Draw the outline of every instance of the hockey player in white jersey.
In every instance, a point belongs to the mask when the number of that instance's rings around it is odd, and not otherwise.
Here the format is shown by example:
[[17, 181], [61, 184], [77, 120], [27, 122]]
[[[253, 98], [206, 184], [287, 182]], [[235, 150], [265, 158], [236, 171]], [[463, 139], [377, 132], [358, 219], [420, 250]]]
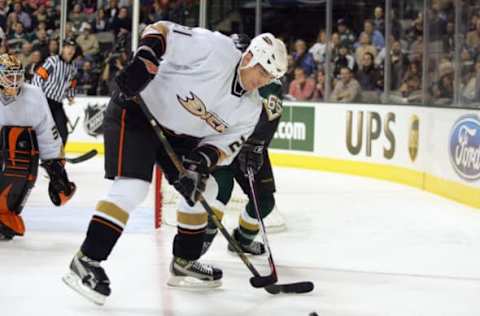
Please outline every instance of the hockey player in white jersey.
[[[88, 228], [86, 238], [71, 263], [69, 273], [63, 278], [67, 284], [95, 303], [102, 304], [111, 292], [109, 279], [99, 262], [107, 259], [124, 228], [131, 212], [142, 202], [147, 194], [155, 162], [160, 165], [167, 179], [184, 196], [178, 207], [178, 229], [173, 244], [173, 257], [170, 267], [171, 276], [167, 283], [172, 286], [216, 287], [221, 284], [222, 273], [220, 269], [198, 262], [202, 249], [207, 223], [207, 214], [197, 201], [201, 192], [208, 201], [214, 201], [218, 188], [210, 172], [217, 164], [229, 164], [238, 152], [243, 143], [253, 131], [262, 109], [262, 101], [257, 89], [280, 77], [286, 72], [287, 56], [285, 45], [271, 34], [263, 34], [253, 40], [250, 48], [243, 54], [237, 50], [229, 37], [200, 28], [189, 28], [168, 22], [161, 21], [147, 27], [140, 40], [139, 47], [133, 58], [116, 79], [119, 90], [113, 95], [105, 116], [104, 127], [106, 177], [114, 180], [105, 198], [99, 201]], [[182, 161], [188, 175], [180, 176], [155, 134], [136, 100], [139, 94], [159, 123], [173, 148]]]
[[0, 56], [0, 240], [11, 240], [15, 235], [22, 236], [25, 231], [25, 225], [20, 214], [37, 177], [39, 157], [42, 161], [42, 165], [50, 177], [48, 192], [52, 202], [58, 206], [67, 202], [73, 195], [75, 191], [75, 184], [69, 181], [64, 165], [62, 143], [49, 109], [46, 98], [40, 88], [22, 82], [25, 74], [20, 61], [15, 55], [4, 54]]

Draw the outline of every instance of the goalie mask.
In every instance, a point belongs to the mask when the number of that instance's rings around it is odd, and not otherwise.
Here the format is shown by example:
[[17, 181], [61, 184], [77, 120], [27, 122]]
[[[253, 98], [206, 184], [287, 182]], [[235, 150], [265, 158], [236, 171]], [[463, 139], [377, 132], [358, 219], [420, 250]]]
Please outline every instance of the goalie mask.
[[287, 70], [287, 51], [284, 43], [269, 33], [264, 33], [255, 37], [250, 43], [244, 55], [249, 52], [254, 56], [251, 60], [244, 68], [252, 67], [259, 63], [269, 74], [276, 79], [281, 78]]
[[24, 71], [20, 60], [14, 55], [6, 54], [2, 54], [0, 57], [0, 91], [2, 97], [8, 99], [13, 98], [19, 95], [22, 85], [24, 81]]

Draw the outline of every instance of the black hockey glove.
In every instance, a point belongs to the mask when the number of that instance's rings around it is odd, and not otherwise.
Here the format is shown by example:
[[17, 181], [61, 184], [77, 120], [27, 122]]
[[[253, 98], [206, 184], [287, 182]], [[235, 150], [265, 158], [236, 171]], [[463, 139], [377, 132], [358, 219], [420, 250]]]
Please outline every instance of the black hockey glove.
[[121, 92], [130, 99], [140, 93], [156, 75], [159, 63], [151, 54], [141, 49], [135, 56], [119, 73], [115, 80]]
[[54, 205], [59, 206], [64, 204], [69, 201], [74, 194], [76, 190], [76, 185], [72, 182], [69, 181], [67, 174], [64, 167], [66, 161], [62, 159], [50, 159], [42, 162], [41, 166], [45, 169], [49, 176], [50, 180], [48, 190], [50, 199]]
[[237, 158], [239, 163], [239, 167], [242, 172], [247, 176], [247, 169], [251, 168], [256, 175], [263, 165], [264, 161], [264, 141], [255, 140], [250, 138], [242, 147], [239, 153]]
[[173, 184], [176, 189], [186, 200], [189, 205], [192, 206], [197, 202], [200, 196], [205, 190], [207, 180], [209, 176], [210, 169], [216, 164], [219, 158], [218, 153], [212, 146], [205, 145], [196, 149], [182, 158], [183, 164], [186, 170], [186, 174], [180, 176]]

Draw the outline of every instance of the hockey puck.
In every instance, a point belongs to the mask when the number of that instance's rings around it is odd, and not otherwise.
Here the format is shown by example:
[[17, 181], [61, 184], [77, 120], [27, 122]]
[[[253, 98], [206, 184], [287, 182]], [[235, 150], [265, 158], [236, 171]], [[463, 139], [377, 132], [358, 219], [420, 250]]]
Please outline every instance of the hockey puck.
[[319, 316], [316, 312], [312, 312], [308, 315], [311, 316]]

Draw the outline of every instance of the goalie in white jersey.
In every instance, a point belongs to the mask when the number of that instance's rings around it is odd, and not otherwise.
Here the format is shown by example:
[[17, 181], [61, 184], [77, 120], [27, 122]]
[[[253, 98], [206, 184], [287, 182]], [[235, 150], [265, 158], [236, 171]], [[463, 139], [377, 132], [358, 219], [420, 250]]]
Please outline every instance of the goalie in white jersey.
[[20, 60], [14, 55], [2, 54], [0, 58], [0, 240], [10, 240], [15, 236], [22, 236], [26, 230], [20, 214], [37, 177], [39, 158], [43, 161], [41, 166], [45, 168], [50, 178], [49, 189], [49, 195], [53, 203], [58, 206], [63, 204], [71, 198], [75, 191], [75, 184], [70, 182], [64, 169], [63, 146], [58, 132], [50, 112], [46, 98], [41, 89], [32, 85], [23, 83], [24, 73]]
[[[230, 38], [219, 33], [199, 28], [189, 28], [168, 22], [158, 22], [147, 27], [140, 40], [139, 47], [133, 58], [116, 79], [119, 91], [113, 95], [105, 116], [104, 127], [106, 177], [114, 180], [111, 188], [104, 199], [97, 204], [96, 210], [90, 222], [86, 238], [70, 266], [70, 272], [63, 278], [67, 284], [96, 303], [101, 304], [110, 293], [109, 280], [99, 262], [107, 259], [122, 232], [133, 209], [141, 203], [147, 194], [155, 162], [160, 165], [169, 181], [183, 196], [177, 215], [178, 227], [173, 246], [173, 259], [170, 267], [171, 275], [168, 284], [174, 286], [195, 286], [210, 287], [219, 286], [222, 275], [222, 270], [198, 262], [202, 249], [207, 223], [207, 213], [197, 201], [199, 192], [203, 192], [207, 201], [214, 201], [218, 190], [216, 182], [209, 174], [217, 164], [230, 164], [243, 143], [253, 131], [262, 110], [262, 100], [257, 89], [280, 77], [286, 72], [287, 56], [285, 45], [271, 34], [263, 34], [254, 39], [244, 54], [237, 50]], [[151, 127], [136, 100], [139, 94], [159, 123], [176, 153], [182, 160], [188, 175], [180, 176]]]

